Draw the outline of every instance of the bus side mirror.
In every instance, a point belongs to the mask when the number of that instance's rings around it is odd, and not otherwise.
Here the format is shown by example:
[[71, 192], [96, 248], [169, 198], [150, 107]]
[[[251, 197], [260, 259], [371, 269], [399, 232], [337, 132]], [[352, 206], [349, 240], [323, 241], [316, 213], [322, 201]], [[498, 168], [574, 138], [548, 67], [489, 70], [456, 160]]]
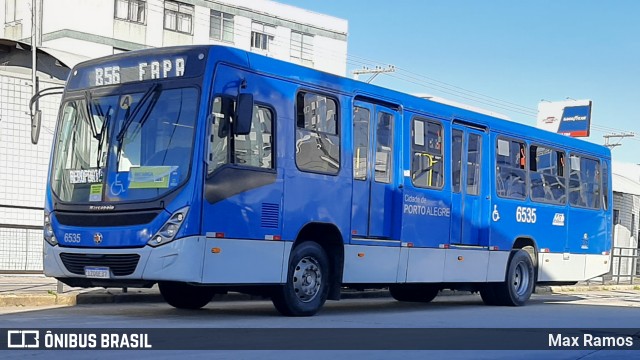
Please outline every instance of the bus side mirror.
[[253, 114], [253, 109], [254, 103], [253, 94], [244, 93], [240, 93], [237, 98], [235, 122], [233, 123], [234, 135], [246, 135], [250, 133], [251, 129], [252, 120]]
[[42, 110], [37, 110], [33, 116], [32, 114], [31, 121], [31, 141], [34, 145], [38, 143], [41, 125]]

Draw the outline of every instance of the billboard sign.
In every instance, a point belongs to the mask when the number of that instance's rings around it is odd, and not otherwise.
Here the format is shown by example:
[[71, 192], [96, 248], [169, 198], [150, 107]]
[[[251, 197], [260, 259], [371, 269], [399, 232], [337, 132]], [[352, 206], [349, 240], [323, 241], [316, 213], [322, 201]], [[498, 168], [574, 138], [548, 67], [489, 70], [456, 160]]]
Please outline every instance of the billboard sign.
[[592, 104], [591, 100], [566, 100], [568, 101], [550, 102], [541, 102], [538, 106], [537, 127], [543, 129], [554, 132], [574, 137], [588, 137], [590, 133], [591, 110]]

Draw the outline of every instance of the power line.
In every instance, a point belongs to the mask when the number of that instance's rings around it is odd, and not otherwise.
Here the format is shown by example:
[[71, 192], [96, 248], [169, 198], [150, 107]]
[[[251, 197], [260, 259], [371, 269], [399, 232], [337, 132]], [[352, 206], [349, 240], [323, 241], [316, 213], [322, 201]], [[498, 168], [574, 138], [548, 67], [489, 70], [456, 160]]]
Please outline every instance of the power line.
[[[380, 74], [384, 74], [392, 78], [455, 97], [465, 101], [469, 101], [493, 108], [511, 112], [530, 118], [537, 118], [537, 109], [506, 100], [501, 99], [443, 81], [400, 67], [394, 67], [394, 71], [376, 72], [367, 82], [371, 81]], [[313, 50], [315, 54], [328, 57], [345, 56], [348, 64], [357, 68], [367, 68], [380, 69], [385, 67], [384, 62], [378, 61], [336, 50], [331, 47], [314, 45]], [[252, 27], [234, 21], [234, 35], [251, 38]], [[211, 24], [210, 17], [197, 17], [195, 13], [191, 16], [191, 32], [197, 24], [209, 28]], [[606, 133], [628, 133], [628, 131], [607, 126], [592, 123], [591, 128], [596, 131]], [[162, 15], [164, 20], [164, 6], [154, 3], [147, 2], [147, 11]], [[274, 36], [270, 40], [273, 45], [284, 47], [291, 45]], [[640, 139], [631, 138], [631, 140], [640, 141]], [[210, 41], [220, 41], [214, 39]], [[352, 70], [356, 72], [360, 70]]]

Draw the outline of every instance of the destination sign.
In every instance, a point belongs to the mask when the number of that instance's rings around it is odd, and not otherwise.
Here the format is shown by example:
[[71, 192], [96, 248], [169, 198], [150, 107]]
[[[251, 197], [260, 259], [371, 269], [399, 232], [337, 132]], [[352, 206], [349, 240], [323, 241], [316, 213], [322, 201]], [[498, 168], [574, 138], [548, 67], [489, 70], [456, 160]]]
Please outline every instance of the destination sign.
[[147, 61], [139, 62], [137, 66], [125, 67], [123, 68], [117, 65], [104, 67], [100, 66], [94, 68], [93, 78], [90, 77], [90, 86], [98, 86], [111, 85], [136, 81], [140, 81], [156, 79], [163, 79], [173, 77], [182, 77], [184, 74], [186, 60], [184, 58], [178, 57], [178, 58]]
[[206, 61], [206, 49], [199, 48], [187, 49], [176, 49], [172, 52], [163, 49], [163, 51], [154, 50], [126, 53], [94, 60], [79, 64], [71, 74], [67, 87], [71, 90], [83, 88], [115, 85], [136, 82], [200, 76], [203, 72]]

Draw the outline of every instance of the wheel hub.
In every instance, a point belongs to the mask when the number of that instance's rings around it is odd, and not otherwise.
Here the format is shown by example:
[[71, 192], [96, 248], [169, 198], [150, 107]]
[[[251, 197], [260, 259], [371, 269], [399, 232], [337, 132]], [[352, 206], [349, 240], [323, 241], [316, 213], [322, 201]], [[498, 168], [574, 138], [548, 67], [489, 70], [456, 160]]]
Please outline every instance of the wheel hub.
[[295, 268], [293, 275], [293, 285], [296, 296], [303, 302], [308, 302], [313, 300], [317, 295], [322, 283], [322, 274], [317, 260], [311, 257], [303, 257], [298, 263]]

